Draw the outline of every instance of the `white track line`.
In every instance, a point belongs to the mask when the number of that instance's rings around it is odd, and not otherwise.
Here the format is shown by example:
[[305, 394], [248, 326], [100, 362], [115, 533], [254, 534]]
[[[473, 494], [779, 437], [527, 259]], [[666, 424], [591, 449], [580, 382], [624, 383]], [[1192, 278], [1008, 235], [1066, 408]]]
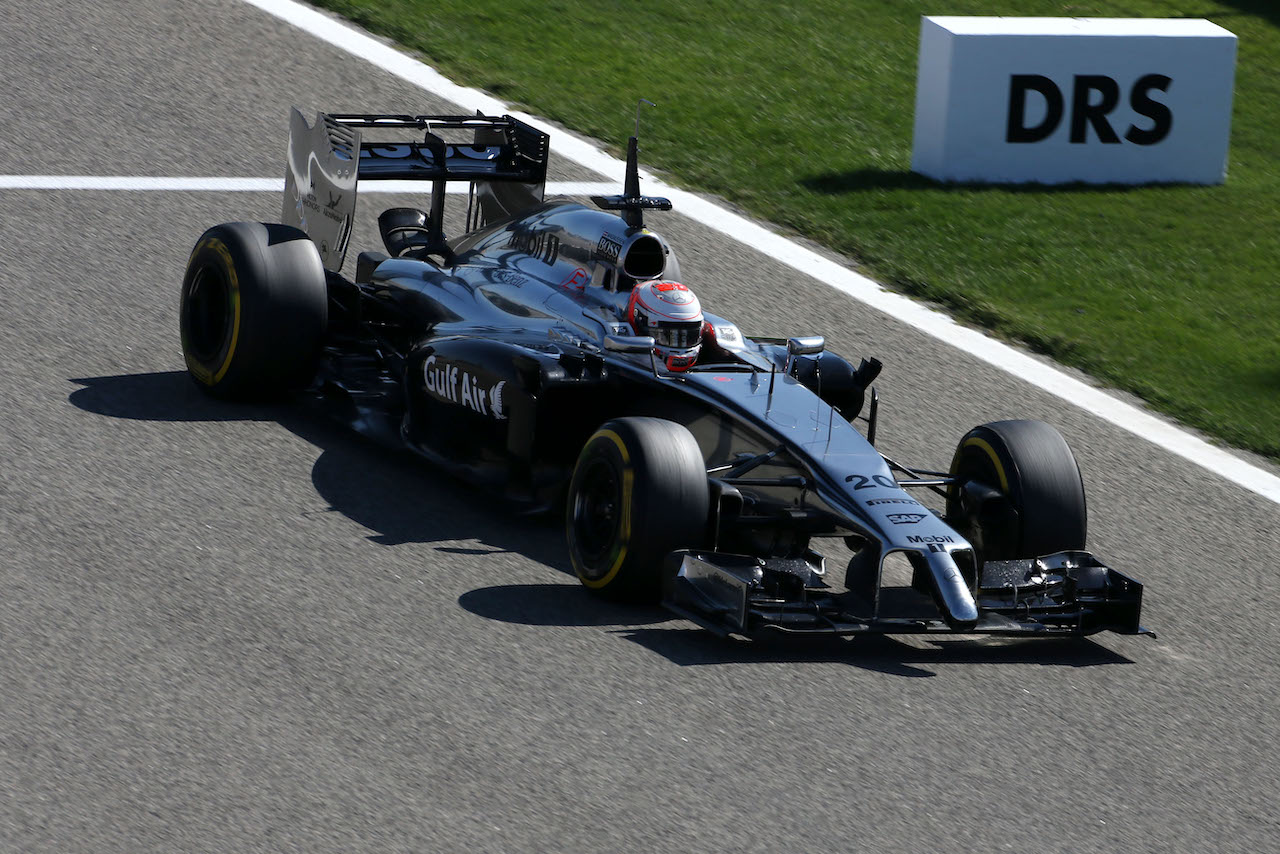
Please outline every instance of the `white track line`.
[[[76, 190], [253, 192], [283, 192], [284, 178], [121, 176], [52, 175], [0, 175], [0, 189]], [[595, 182], [568, 181], [546, 183], [547, 194], [575, 196], [617, 193], [617, 182]], [[382, 193], [402, 193], [423, 195], [426, 190], [422, 181], [365, 181], [359, 185], [359, 194]], [[450, 184], [446, 191], [455, 195], [468, 193], [467, 184]]]
[[216, 177], [103, 176], [77, 175], [0, 175], [0, 189], [73, 190], [150, 191], [283, 191], [284, 179]]
[[[649, 193], [670, 197], [680, 213], [778, 260], [963, 351], [1270, 500], [1280, 505], [1280, 478], [1138, 408], [1117, 399], [1007, 345], [990, 339], [906, 297], [886, 291], [874, 282], [705, 199], [664, 185], [643, 173]], [[509, 111], [505, 104], [480, 91], [456, 85], [428, 66], [347, 25], [292, 0], [244, 0], [250, 4], [342, 50], [368, 62], [466, 110], [498, 115]], [[529, 115], [512, 114], [553, 136], [555, 152], [620, 183], [625, 164], [599, 149], [595, 144]]]

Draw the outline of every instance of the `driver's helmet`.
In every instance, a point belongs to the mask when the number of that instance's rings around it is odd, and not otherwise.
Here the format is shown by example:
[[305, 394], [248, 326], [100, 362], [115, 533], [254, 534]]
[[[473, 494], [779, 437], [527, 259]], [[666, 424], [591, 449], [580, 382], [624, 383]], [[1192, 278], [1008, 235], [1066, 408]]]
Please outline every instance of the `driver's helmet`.
[[637, 336], [651, 336], [655, 342], [654, 354], [663, 361], [669, 371], [685, 371], [695, 363], [699, 355], [704, 319], [699, 300], [686, 285], [672, 281], [654, 280], [636, 284], [632, 290], [626, 307], [625, 318]]

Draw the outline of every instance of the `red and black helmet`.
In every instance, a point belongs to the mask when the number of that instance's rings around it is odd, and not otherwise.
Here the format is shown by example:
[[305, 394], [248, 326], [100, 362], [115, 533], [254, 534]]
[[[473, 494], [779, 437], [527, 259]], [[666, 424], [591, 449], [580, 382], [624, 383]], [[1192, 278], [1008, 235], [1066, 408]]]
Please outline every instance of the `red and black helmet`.
[[654, 351], [670, 371], [685, 371], [695, 363], [700, 351], [704, 320], [698, 298], [685, 285], [672, 281], [655, 280], [639, 283], [632, 289], [627, 305], [625, 318], [637, 336], [651, 336], [655, 342]]

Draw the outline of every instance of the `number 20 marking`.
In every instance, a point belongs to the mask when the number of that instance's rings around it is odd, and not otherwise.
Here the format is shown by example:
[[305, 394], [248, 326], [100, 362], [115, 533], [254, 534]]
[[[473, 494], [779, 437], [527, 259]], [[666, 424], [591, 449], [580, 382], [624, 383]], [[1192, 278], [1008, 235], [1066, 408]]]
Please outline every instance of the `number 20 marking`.
[[881, 475], [876, 475], [870, 478], [864, 475], [857, 474], [853, 474], [846, 477], [846, 483], [854, 482], [853, 490], [859, 490], [878, 486], [886, 488], [897, 488], [898, 484], [895, 480], [889, 477]]

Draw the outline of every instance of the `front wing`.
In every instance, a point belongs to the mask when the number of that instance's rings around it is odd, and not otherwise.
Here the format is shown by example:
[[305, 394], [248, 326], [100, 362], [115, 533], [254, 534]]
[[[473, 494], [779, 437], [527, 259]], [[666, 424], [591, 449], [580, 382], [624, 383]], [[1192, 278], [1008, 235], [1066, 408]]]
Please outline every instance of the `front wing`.
[[722, 636], [755, 637], [770, 633], [835, 635], [933, 633], [1051, 636], [1082, 636], [1104, 631], [1155, 636], [1140, 624], [1142, 584], [1110, 568], [1085, 551], [1063, 552], [1035, 559], [987, 562], [972, 586], [979, 613], [977, 624], [955, 627], [944, 620], [930, 595], [911, 587], [881, 587], [871, 602], [850, 593], [834, 593], [823, 583], [820, 559], [767, 560], [753, 557], [687, 550], [670, 553], [666, 565], [663, 605], [672, 612]]

